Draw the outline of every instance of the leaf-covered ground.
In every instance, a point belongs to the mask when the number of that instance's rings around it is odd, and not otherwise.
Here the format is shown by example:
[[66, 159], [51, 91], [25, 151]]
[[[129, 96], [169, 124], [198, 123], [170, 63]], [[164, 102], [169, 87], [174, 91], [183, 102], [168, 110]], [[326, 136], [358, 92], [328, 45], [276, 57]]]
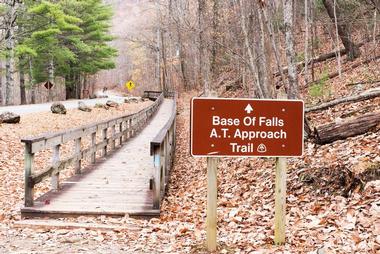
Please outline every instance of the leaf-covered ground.
[[[380, 166], [380, 132], [366, 134], [318, 147], [309, 142], [305, 143], [305, 155], [301, 158], [289, 159], [287, 188], [287, 219], [286, 244], [282, 246], [273, 246], [274, 225], [274, 159], [221, 159], [218, 169], [218, 233], [219, 253], [378, 253], [380, 249], [380, 181], [375, 179]], [[103, 225], [115, 225], [115, 230], [108, 231], [102, 230], [38, 228], [19, 228], [13, 223], [20, 220], [19, 208], [22, 203], [23, 191], [22, 147], [19, 141], [20, 136], [26, 135], [25, 129], [43, 125], [47, 129], [54, 125], [58, 129], [68, 127], [59, 122], [43, 124], [35, 114], [14, 129], [7, 125], [0, 126], [1, 160], [1, 176], [0, 253], [206, 253], [204, 245], [205, 240], [206, 160], [192, 158], [189, 153], [189, 100], [195, 93], [181, 94], [178, 106], [177, 125], [177, 146], [174, 167], [171, 172], [169, 190], [163, 203], [161, 217], [148, 220], [137, 220], [132, 218], [83, 217], [59, 220], [83, 223], [95, 223]], [[330, 119], [317, 120], [326, 114], [332, 114], [332, 118], [347, 106], [339, 106], [326, 113], [316, 113], [310, 116], [313, 123], [322, 124]], [[378, 110], [380, 105], [376, 99], [357, 106], [372, 105], [370, 110]], [[350, 186], [356, 178], [362, 180], [359, 184]], [[94, 114], [101, 119], [100, 112]], [[32, 130], [30, 134], [41, 132]], [[48, 113], [43, 117], [52, 117]]]
[[[218, 253], [380, 253], [380, 132], [376, 131], [321, 146], [306, 141], [304, 157], [288, 159], [287, 198], [287, 219], [286, 244], [282, 246], [273, 246], [274, 224], [274, 159], [221, 159], [218, 169]], [[189, 126], [190, 100], [197, 92], [180, 93], [177, 120], [177, 148], [168, 191], [163, 203], [161, 217], [149, 220], [137, 220], [132, 218], [85, 217], [62, 219], [58, 221], [114, 226], [115, 230], [104, 230], [45, 228], [20, 228], [14, 223], [21, 220], [19, 210], [23, 202], [23, 148], [20, 137], [70, 128], [122, 114], [135, 112], [148, 104], [126, 104], [119, 108], [110, 110], [96, 109], [90, 114], [71, 109], [66, 116], [59, 116], [48, 113], [33, 114], [23, 117], [20, 125], [0, 125], [0, 253], [207, 253], [205, 248], [206, 170], [206, 160], [192, 158], [189, 153]], [[301, 90], [306, 104], [315, 104], [319, 102], [358, 93], [371, 88], [378, 87], [379, 83], [349, 85], [349, 83], [359, 81], [378, 80], [380, 76], [379, 61], [375, 61], [343, 74], [343, 78], [336, 78]], [[380, 98], [357, 103], [343, 104], [323, 111], [307, 114], [312, 126], [318, 126], [329, 122], [340, 121], [363, 114], [380, 110]], [[36, 155], [36, 168], [43, 168], [51, 157], [51, 150]], [[225, 92], [223, 85], [218, 92], [225, 97], [246, 97], [246, 92], [242, 90]], [[326, 69], [335, 70], [335, 61], [329, 61], [316, 66], [321, 73]], [[49, 181], [37, 186], [37, 196], [49, 189]], [[72, 145], [62, 146], [62, 157], [72, 154]], [[345, 62], [343, 68], [353, 63]], [[84, 146], [90, 141], [83, 140]], [[66, 177], [73, 172], [68, 170]]]
[[[106, 109], [93, 108], [91, 113], [76, 110], [68, 110], [67, 115], [59, 115], [49, 112], [45, 112], [22, 115], [20, 123], [15, 125], [9, 124], [0, 124], [0, 178], [1, 182], [0, 187], [0, 221], [7, 222], [18, 217], [19, 212], [19, 208], [22, 203], [23, 195], [24, 175], [23, 171], [24, 163], [24, 147], [21, 138], [28, 136], [33, 136], [44, 133], [65, 130], [72, 128], [77, 128], [84, 125], [101, 121], [123, 115], [134, 113], [148, 106], [152, 103], [148, 101], [135, 104], [123, 104], [115, 108]], [[45, 166], [51, 161], [51, 151], [44, 151], [36, 154], [35, 159], [34, 170], [36, 171], [45, 169]], [[72, 141], [61, 147], [60, 157], [64, 158], [74, 153]], [[46, 191], [49, 187], [48, 180], [42, 184], [38, 185], [35, 192], [36, 196]], [[83, 146], [87, 146], [90, 141], [89, 138], [83, 140]], [[68, 170], [62, 175], [68, 177], [73, 171]]]

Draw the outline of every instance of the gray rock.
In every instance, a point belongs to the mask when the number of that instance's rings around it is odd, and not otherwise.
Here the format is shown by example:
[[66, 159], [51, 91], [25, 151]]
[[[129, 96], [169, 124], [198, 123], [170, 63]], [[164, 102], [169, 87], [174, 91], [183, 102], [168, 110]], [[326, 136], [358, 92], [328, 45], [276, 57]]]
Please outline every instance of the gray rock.
[[124, 99], [124, 102], [127, 103], [138, 103], [140, 98], [141, 101], [141, 98], [135, 97], [128, 97]]
[[108, 110], [109, 108], [110, 107], [106, 105], [101, 103], [96, 103], [94, 107], [96, 108], [100, 108]]
[[79, 103], [78, 101], [78, 109], [85, 112], [90, 112], [93, 110], [85, 104], [86, 103], [80, 101]]
[[66, 114], [67, 112], [65, 107], [62, 103], [58, 102], [54, 102], [51, 107], [51, 109], [52, 113], [57, 114]]
[[14, 114], [16, 113], [9, 112], [5, 112], [0, 114], [0, 123], [4, 123], [15, 124], [20, 122], [20, 115]]
[[117, 107], [119, 104], [113, 101], [109, 100], [106, 102], [106, 105], [109, 107]]

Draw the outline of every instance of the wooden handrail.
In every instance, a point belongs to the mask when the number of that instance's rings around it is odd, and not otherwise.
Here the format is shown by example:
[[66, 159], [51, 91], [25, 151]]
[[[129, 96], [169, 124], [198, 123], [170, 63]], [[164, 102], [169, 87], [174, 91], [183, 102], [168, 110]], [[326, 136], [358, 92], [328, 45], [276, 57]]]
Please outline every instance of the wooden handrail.
[[[143, 97], [146, 98], [155, 99], [163, 92], [161, 91], [144, 91], [144, 93]], [[163, 91], [165, 99], [166, 98], [173, 98], [177, 95], [176, 94], [174, 91], [170, 91], [166, 90], [164, 91]]]
[[150, 145], [151, 149], [150, 150], [153, 157], [154, 165], [154, 169], [153, 178], [151, 179], [153, 194], [153, 209], [159, 209], [160, 207], [161, 200], [165, 194], [169, 178], [169, 174], [172, 166], [174, 156], [175, 146], [176, 117], [176, 101], [175, 94], [173, 94], [174, 100], [171, 116], [164, 126], [158, 133], [151, 141]]
[[163, 92], [159, 91], [144, 91], [144, 93], [143, 97], [145, 98], [154, 99], [158, 98], [158, 96]]
[[[36, 137], [28, 137], [21, 140], [25, 145], [25, 207], [30, 207], [34, 205], [33, 192], [34, 186], [50, 176], [53, 190], [59, 190], [59, 173], [70, 165], [74, 164], [76, 174], [81, 174], [81, 161], [87, 157], [91, 157], [91, 163], [96, 163], [96, 151], [103, 150], [101, 156], [106, 156], [108, 146], [112, 151], [116, 146], [117, 139], [120, 145], [137, 134], [152, 117], [157, 110], [164, 98], [164, 93], [160, 94], [152, 105], [136, 113], [113, 118], [108, 120], [65, 131], [41, 134]], [[40, 173], [37, 174], [33, 172], [34, 156], [37, 152], [52, 148], [53, 152], [52, 164]], [[59, 155], [60, 146], [72, 140], [75, 140], [75, 154], [65, 160], [60, 160]], [[89, 135], [91, 136], [91, 142], [90, 147], [82, 150], [81, 141]], [[96, 134], [102, 134], [102, 140], [96, 143]], [[109, 138], [107, 135], [107, 129], [110, 129], [112, 134]]]

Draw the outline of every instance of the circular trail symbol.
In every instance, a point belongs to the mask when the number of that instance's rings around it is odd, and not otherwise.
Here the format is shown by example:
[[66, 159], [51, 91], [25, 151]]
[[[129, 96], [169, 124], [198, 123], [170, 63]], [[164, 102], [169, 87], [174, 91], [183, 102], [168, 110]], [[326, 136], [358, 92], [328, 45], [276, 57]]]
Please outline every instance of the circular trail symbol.
[[261, 153], [265, 153], [267, 150], [266, 146], [264, 144], [260, 144], [257, 149], [258, 152]]

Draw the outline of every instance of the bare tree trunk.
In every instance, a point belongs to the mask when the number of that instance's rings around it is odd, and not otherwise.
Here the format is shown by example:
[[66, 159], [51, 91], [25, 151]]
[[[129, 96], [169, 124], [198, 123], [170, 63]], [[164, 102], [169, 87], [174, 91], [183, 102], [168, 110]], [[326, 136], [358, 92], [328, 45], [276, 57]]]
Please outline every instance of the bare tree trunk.
[[281, 78], [282, 84], [282, 85], [277, 86], [279, 87], [284, 86], [286, 91], [288, 89], [287, 86], [285, 78], [282, 70], [280, 56], [277, 45], [276, 41], [273, 27], [271, 22], [269, 22], [268, 13], [266, 9], [267, 8], [263, 8], [264, 19], [268, 30], [271, 41], [272, 47], [274, 54], [277, 67], [279, 73]]
[[215, 83], [216, 76], [216, 72], [217, 58], [218, 44], [215, 42], [218, 40], [219, 34], [219, 0], [213, 0], [213, 9], [212, 28], [213, 28], [212, 35], [212, 40], [211, 59], [211, 64], [210, 68], [211, 76], [211, 81]]
[[20, 89], [20, 93], [21, 105], [25, 105], [26, 103], [26, 96], [25, 83], [25, 79], [24, 66], [20, 66], [19, 73]]
[[198, 14], [199, 36], [199, 44], [200, 46], [199, 51], [200, 71], [200, 75], [202, 79], [200, 82], [203, 84], [203, 88], [206, 95], [211, 93], [213, 87], [210, 82], [210, 53], [208, 48], [206, 34], [207, 36], [206, 14], [207, 16], [206, 8], [207, 8], [205, 0], [198, 0]]
[[257, 97], [262, 98], [266, 97], [265, 96], [259, 84], [258, 72], [255, 66], [255, 61], [253, 53], [250, 45], [248, 31], [246, 23], [248, 22], [246, 20], [247, 18], [244, 12], [245, 8], [245, 6], [243, 6], [242, 0], [236, 0], [238, 1], [241, 13], [241, 26], [243, 33], [244, 37], [245, 47], [246, 47], [249, 61], [249, 65], [248, 65], [251, 72], [251, 73], [255, 79], [254, 85], [255, 89], [255, 93]]
[[257, 38], [256, 48], [257, 62], [257, 68], [259, 71], [259, 75], [260, 85], [264, 94], [265, 98], [271, 98], [270, 87], [269, 78], [269, 74], [268, 74], [270, 66], [269, 65], [269, 59], [265, 44], [266, 44], [266, 33], [264, 28], [263, 17], [262, 19], [261, 9], [258, 9], [257, 6], [254, 6], [256, 10], [255, 13], [257, 17], [257, 31], [258, 29]]
[[203, 57], [207, 58], [207, 55], [205, 55], [206, 50], [205, 49], [204, 37], [205, 33], [204, 17], [205, 7], [205, 3], [206, 4], [205, 0], [198, 0], [198, 19], [199, 39], [199, 73], [198, 75], [199, 81], [202, 85], [203, 83], [203, 87], [205, 94], [208, 94], [210, 90], [209, 83], [206, 76], [207, 75], [204, 71], [205, 69], [205, 65]]
[[189, 88], [189, 85], [186, 72], [187, 71], [186, 58], [185, 52], [183, 46], [183, 39], [182, 34], [180, 30], [180, 24], [179, 17], [184, 15], [182, 15], [178, 14], [178, 10], [174, 13], [173, 1], [171, 0], [169, 2], [169, 15], [175, 23], [176, 34], [177, 38], [176, 53], [179, 59], [180, 69], [181, 76], [184, 88], [187, 89]]
[[338, 24], [336, 12], [336, 0], [334, 0], [334, 4], [333, 2], [334, 8], [334, 19], [335, 27], [336, 39], [335, 46], [337, 57], [338, 69], [339, 77], [341, 77], [341, 56], [339, 46], [339, 41], [338, 36], [339, 38], [338, 28]]
[[6, 73], [6, 81], [5, 85], [6, 87], [5, 100], [5, 104], [8, 105], [12, 105], [14, 102], [14, 97], [13, 93], [14, 85], [14, 75], [15, 71], [14, 66], [15, 65], [14, 60], [14, 29], [13, 27], [9, 27], [9, 28], [6, 41], [6, 59], [5, 63]]
[[33, 69], [32, 60], [30, 56], [29, 58], [29, 77], [31, 89], [31, 104], [35, 104], [36, 103], [35, 96], [35, 90], [33, 74]]
[[304, 56], [305, 64], [304, 69], [305, 67], [304, 76], [304, 83], [307, 84], [308, 82], [308, 64], [309, 60], [308, 60], [309, 42], [309, 29], [310, 25], [309, 12], [309, 0], [305, 0], [305, 35], [304, 52]]
[[167, 91], [168, 90], [167, 81], [168, 74], [167, 73], [167, 67], [166, 50], [164, 38], [164, 34], [162, 34], [161, 37], [161, 42], [162, 54], [161, 54], [163, 66], [163, 76], [162, 74], [163, 91]]
[[299, 94], [298, 83], [297, 70], [295, 52], [294, 46], [293, 29], [293, 0], [284, 0], [283, 3], [284, 15], [285, 37], [286, 49], [286, 53], [288, 65], [288, 79], [289, 83], [288, 96], [289, 99], [293, 99], [298, 98]]
[[[374, 50], [376, 47], [376, 36], [377, 24], [376, 20], [377, 22], [377, 10], [375, 10], [374, 13], [374, 19], [373, 17], [374, 22], [372, 23], [374, 23], [373, 27], [374, 25], [373, 30], [373, 38]], [[380, 4], [380, 0], [379, 1], [379, 6]]]
[[[347, 27], [344, 22], [343, 18], [341, 16], [341, 12], [337, 5], [335, 10], [337, 19], [337, 23], [338, 33], [341, 40], [345, 48], [347, 49], [348, 53], [348, 57], [351, 61], [352, 60], [360, 56], [360, 52], [359, 48], [355, 45], [353, 41], [351, 41], [350, 35]], [[334, 0], [322, 0], [323, 3], [332, 22], [336, 21], [335, 20], [334, 15]]]
[[156, 34], [156, 75], [157, 89], [160, 90], [164, 90], [162, 89], [161, 78], [161, 39], [160, 14], [159, 4], [158, 0], [154, 3], [156, 4], [157, 17], [158, 21], [158, 25]]
[[76, 99], [80, 99], [81, 95], [81, 91], [83, 79], [81, 74], [79, 73], [76, 74], [78, 75], [75, 75], [76, 80], [75, 85], [76, 83], [75, 90], [75, 97]]
[[183, 83], [183, 84], [185, 88], [189, 88], [189, 85], [186, 72], [186, 64], [184, 51], [183, 46], [182, 35], [180, 34], [179, 27], [178, 30], [178, 39], [179, 49], [180, 67], [182, 75]]
[[315, 1], [311, 1], [310, 3], [310, 7], [311, 25], [311, 72], [312, 82], [316, 81], [315, 80], [315, 71], [314, 67], [315, 47], [316, 29], [315, 18], [314, 7], [315, 9], [314, 2]]
[[10, 105], [14, 104], [14, 95], [13, 93], [15, 84], [14, 80], [15, 66], [14, 57], [15, 37], [14, 39], [15, 34], [16, 18], [17, 0], [13, 0], [7, 3], [8, 8], [8, 12], [6, 13], [5, 24], [5, 30], [6, 28], [5, 35], [6, 57], [5, 61], [6, 75], [5, 90], [6, 88], [5, 95], [5, 104]]
[[157, 42], [156, 49], [156, 78], [157, 86], [158, 90], [162, 90], [161, 77], [161, 44], [160, 40], [161, 34], [161, 29], [159, 28], [157, 28], [157, 33], [156, 44]]
[[[48, 74], [48, 79], [50, 83], [51, 81], [51, 84], [54, 84], [54, 60], [52, 56], [49, 61]], [[49, 88], [48, 91], [48, 101], [52, 101], [52, 88]]]

